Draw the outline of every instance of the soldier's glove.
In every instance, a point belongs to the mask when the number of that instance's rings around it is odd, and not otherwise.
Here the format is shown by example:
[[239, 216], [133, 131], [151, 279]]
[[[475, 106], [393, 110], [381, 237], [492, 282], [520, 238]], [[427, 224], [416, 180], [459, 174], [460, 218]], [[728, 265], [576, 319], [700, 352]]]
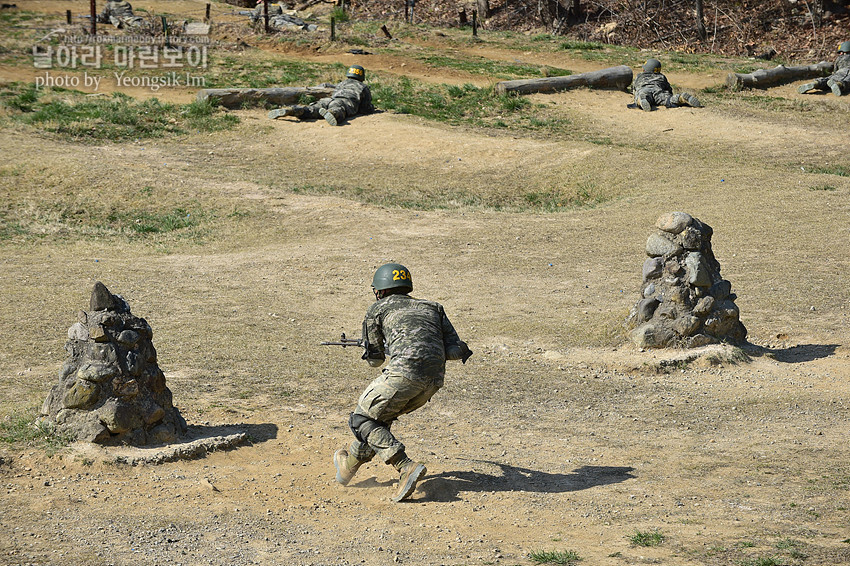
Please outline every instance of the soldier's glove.
[[461, 360], [463, 364], [474, 354], [465, 342], [461, 341]]
[[446, 348], [446, 360], [461, 360], [464, 364], [473, 353], [468, 347], [466, 343], [461, 340], [458, 345]]

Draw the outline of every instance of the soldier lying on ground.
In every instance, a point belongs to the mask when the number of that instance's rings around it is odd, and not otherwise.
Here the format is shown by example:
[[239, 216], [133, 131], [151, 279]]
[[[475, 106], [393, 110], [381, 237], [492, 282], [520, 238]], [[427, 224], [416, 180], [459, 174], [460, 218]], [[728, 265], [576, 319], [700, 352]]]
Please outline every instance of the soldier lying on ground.
[[[293, 14], [297, 13], [293, 10], [289, 10], [290, 13], [285, 13], [286, 6], [281, 3], [274, 4], [270, 3], [268, 8], [269, 22], [269, 27], [275, 30], [298, 29], [306, 31], [316, 31], [319, 27], [314, 24], [310, 24]], [[265, 15], [263, 0], [258, 0], [255, 9], [250, 11], [240, 11], [239, 14], [245, 15], [249, 15], [253, 26], [263, 21]]]
[[845, 41], [838, 45], [838, 55], [834, 63], [833, 72], [829, 77], [823, 77], [812, 82], [801, 85], [798, 89], [799, 93], [804, 94], [812, 90], [826, 91], [830, 91], [837, 96], [841, 96], [850, 93], [850, 41]]
[[673, 90], [665, 75], [661, 73], [661, 63], [656, 59], [650, 59], [643, 65], [643, 71], [636, 76], [632, 86], [634, 97], [634, 107], [638, 107], [646, 111], [651, 111], [653, 107], [664, 106], [670, 108], [681, 106], [702, 107], [696, 97], [690, 93], [673, 94]]
[[330, 125], [337, 126], [347, 118], [360, 114], [369, 114], [374, 111], [370, 88], [363, 82], [365, 78], [365, 69], [358, 65], [353, 65], [348, 69], [345, 80], [336, 85], [331, 97], [323, 98], [316, 102], [307, 106], [295, 105], [274, 110], [269, 113], [269, 117], [273, 119], [286, 116], [292, 116], [301, 119], [315, 119], [322, 116]]
[[120, 29], [127, 27], [132, 28], [140, 27], [143, 23], [144, 19], [134, 15], [132, 7], [130, 3], [124, 0], [109, 0], [103, 10], [97, 17], [97, 23], [109, 23]]

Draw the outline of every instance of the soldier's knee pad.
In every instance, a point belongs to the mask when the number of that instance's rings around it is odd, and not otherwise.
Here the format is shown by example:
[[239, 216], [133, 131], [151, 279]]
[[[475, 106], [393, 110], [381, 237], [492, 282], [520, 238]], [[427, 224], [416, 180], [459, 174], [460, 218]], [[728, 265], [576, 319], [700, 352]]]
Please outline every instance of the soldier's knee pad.
[[389, 424], [371, 418], [367, 416], [351, 412], [349, 420], [349, 426], [356, 439], [360, 442], [364, 443], [368, 443], [367, 440], [370, 434], [377, 428], [389, 428]]

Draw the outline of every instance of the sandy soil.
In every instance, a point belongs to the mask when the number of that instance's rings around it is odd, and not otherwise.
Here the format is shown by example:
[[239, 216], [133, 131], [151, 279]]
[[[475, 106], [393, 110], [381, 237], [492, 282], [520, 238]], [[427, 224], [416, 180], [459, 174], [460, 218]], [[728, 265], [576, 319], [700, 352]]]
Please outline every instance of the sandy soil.
[[[850, 178], [805, 172], [812, 163], [846, 165], [848, 102], [823, 96], [801, 98], [790, 85], [770, 92], [785, 101], [813, 101], [816, 110], [793, 114], [747, 111], [731, 103], [647, 113], [626, 109], [628, 94], [584, 90], [533, 99], [609, 144], [559, 138], [484, 135], [389, 113], [356, 118], [341, 128], [266, 118], [261, 110], [238, 111], [243, 123], [234, 131], [189, 139], [83, 147], [10, 126], [0, 140], [6, 167], [24, 170], [25, 187], [11, 173], [0, 176], [4, 196], [24, 188], [36, 199], [107, 199], [112, 193], [136, 199], [142, 186], [161, 199], [194, 199], [206, 206], [247, 213], [200, 242], [128, 243], [119, 248], [97, 239], [3, 245], [0, 316], [0, 407], [5, 414], [41, 404], [62, 365], [64, 335], [97, 279], [128, 300], [135, 314], [148, 318], [170, 389], [197, 437], [227, 430], [249, 433], [250, 443], [193, 460], [133, 466], [121, 463], [122, 450], [72, 446], [50, 457], [42, 449], [0, 449], [0, 564], [178, 564], [387, 565], [532, 564], [531, 552], [572, 550], [588, 565], [850, 564], [850, 351], [848, 347]], [[475, 354], [467, 364], [451, 363], [444, 388], [430, 404], [396, 424], [411, 456], [427, 463], [428, 473], [408, 502], [390, 503], [396, 476], [388, 465], [369, 463], [346, 489], [336, 484], [330, 454], [350, 440], [346, 417], [360, 391], [375, 374], [354, 351], [320, 347], [317, 342], [356, 331], [368, 303], [372, 270], [389, 259], [409, 265], [418, 295], [440, 301]], [[714, 250], [735, 290], [752, 345], [748, 362], [732, 361], [732, 352], [637, 351], [623, 340], [620, 324], [637, 297], [643, 245], [658, 215], [684, 209], [715, 227]], [[616, 187], [620, 196], [595, 207], [552, 214], [494, 212], [466, 207], [423, 212], [289, 191], [282, 177], [299, 183], [428, 194], [458, 189], [489, 194], [579, 182]], [[697, 89], [720, 81], [712, 74], [672, 77], [678, 86]], [[397, 58], [363, 58], [366, 68], [397, 71]], [[639, 546], [631, 540], [636, 533], [661, 533], [660, 546]], [[62, 11], [66, 2], [17, 2]], [[7, 67], [0, 75], [28, 78], [30, 71]], [[439, 82], [466, 82], [471, 78], [447, 72]], [[477, 56], [510, 57], [493, 48]], [[194, 93], [173, 91], [174, 101]]]

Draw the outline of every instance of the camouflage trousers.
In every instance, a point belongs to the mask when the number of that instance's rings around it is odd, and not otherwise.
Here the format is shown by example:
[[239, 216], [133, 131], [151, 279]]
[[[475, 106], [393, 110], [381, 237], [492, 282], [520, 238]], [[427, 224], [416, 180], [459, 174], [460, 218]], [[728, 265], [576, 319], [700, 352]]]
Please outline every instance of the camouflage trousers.
[[839, 75], [840, 74], [835, 74], [828, 77], [823, 77], [816, 79], [811, 83], [810, 82], [811, 89], [828, 92], [832, 89], [828, 83], [833, 82], [838, 84], [841, 92], [843, 95], [850, 94], [850, 77], [845, 76], [845, 74]]
[[433, 379], [410, 379], [385, 371], [381, 375], [370, 383], [358, 400], [354, 413], [362, 415], [386, 425], [377, 427], [368, 435], [367, 442], [353, 441], [348, 452], [361, 461], [369, 461], [377, 454], [382, 461], [387, 462], [406, 448], [391, 432], [389, 427], [399, 416], [409, 413], [425, 405], [443, 385], [443, 378]]
[[357, 105], [352, 101], [346, 98], [335, 98], [327, 97], [307, 106], [304, 114], [300, 116], [303, 119], [317, 119], [321, 117], [318, 109], [323, 108], [331, 112], [338, 121], [341, 121], [347, 117], [354, 116], [357, 112]]
[[674, 107], [678, 106], [679, 96], [675, 95], [668, 91], [658, 88], [653, 85], [649, 85], [641, 88], [634, 93], [635, 104], [640, 105], [640, 99], [645, 98], [654, 106], [658, 107], [663, 106], [670, 107]]

